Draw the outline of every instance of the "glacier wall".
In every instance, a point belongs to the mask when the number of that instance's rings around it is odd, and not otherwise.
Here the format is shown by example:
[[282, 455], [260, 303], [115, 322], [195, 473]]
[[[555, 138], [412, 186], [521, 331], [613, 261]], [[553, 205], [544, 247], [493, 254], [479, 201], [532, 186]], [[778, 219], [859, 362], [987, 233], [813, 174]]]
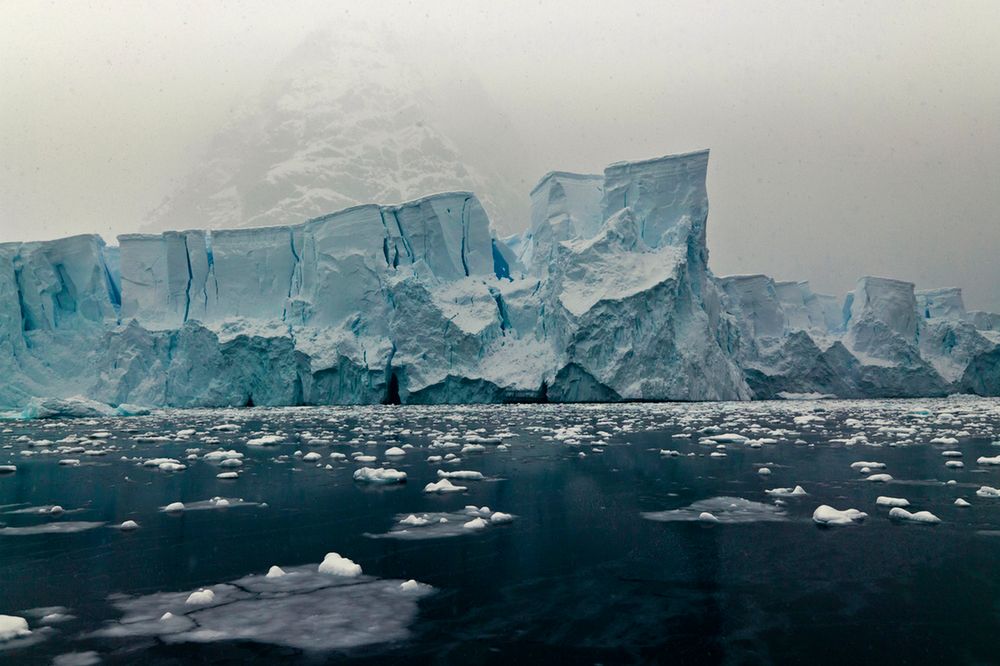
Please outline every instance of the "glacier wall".
[[445, 192], [395, 206], [360, 205], [293, 225], [208, 231], [194, 230], [120, 236], [118, 247], [107, 247], [98, 236], [79, 236], [45, 242], [0, 244], [0, 408], [21, 408], [33, 397], [87, 396], [115, 405], [209, 406], [536, 401], [677, 400], [744, 400], [813, 393], [849, 397], [931, 396], [963, 391], [1000, 396], [1000, 315], [966, 311], [958, 288], [916, 290], [911, 282], [864, 276], [844, 299], [813, 292], [807, 282], [776, 281], [765, 275], [716, 277], [708, 267], [706, 178], [708, 150], [642, 161], [613, 163], [600, 175], [551, 172], [531, 191], [531, 224], [522, 235], [498, 240], [478, 199], [472, 192]]

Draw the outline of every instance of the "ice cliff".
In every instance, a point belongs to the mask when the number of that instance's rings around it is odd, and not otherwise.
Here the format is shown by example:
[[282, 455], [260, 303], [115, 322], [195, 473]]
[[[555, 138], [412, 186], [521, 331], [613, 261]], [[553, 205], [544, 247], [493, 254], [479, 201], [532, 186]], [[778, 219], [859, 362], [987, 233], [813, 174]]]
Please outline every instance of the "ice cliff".
[[524, 234], [500, 241], [475, 194], [452, 191], [393, 206], [361, 205], [289, 226], [124, 235], [110, 248], [97, 235], [0, 246], [0, 408], [20, 408], [34, 398], [87, 397], [113, 405], [198, 406], [536, 401], [737, 400], [820, 393], [847, 397], [939, 395], [957, 391], [1000, 395], [1000, 316], [966, 312], [959, 289], [916, 291], [910, 282], [864, 277], [844, 300], [814, 293], [806, 282], [778, 282], [764, 275], [715, 277], [708, 268], [706, 175], [708, 151], [609, 165], [603, 175], [548, 173], [531, 192], [531, 222]]

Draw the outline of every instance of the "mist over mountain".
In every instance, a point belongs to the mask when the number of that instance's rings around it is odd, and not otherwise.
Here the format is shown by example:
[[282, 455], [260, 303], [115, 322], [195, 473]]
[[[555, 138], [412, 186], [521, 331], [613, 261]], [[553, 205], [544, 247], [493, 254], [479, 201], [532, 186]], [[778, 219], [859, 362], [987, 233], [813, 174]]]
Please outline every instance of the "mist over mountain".
[[322, 28], [312, 33], [281, 62], [256, 96], [249, 99], [207, 145], [203, 162], [144, 220], [144, 230], [153, 232], [171, 229], [252, 227], [295, 223], [343, 208], [366, 203], [393, 204], [441, 191], [466, 190], [477, 192], [499, 234], [522, 229], [527, 220], [528, 186], [514, 177], [511, 157], [520, 149], [515, 130], [477, 80], [457, 69], [444, 78], [429, 76], [411, 64], [405, 44], [382, 32], [343, 26]]

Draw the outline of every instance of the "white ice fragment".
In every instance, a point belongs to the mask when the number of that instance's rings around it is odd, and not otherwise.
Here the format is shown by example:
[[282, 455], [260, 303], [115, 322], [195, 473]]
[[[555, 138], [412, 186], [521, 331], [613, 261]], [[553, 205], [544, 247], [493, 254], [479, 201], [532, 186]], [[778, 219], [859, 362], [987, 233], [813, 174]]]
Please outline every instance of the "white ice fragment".
[[436, 482], [427, 484], [424, 489], [424, 493], [442, 493], [461, 492], [467, 490], [467, 488], [463, 486], [459, 486], [452, 484], [448, 479], [444, 478]]
[[185, 505], [181, 502], [177, 501], [169, 504], [164, 507], [163, 511], [170, 513], [181, 512], [185, 510]]
[[984, 497], [1000, 497], [1000, 489], [995, 488], [988, 486], [981, 486], [976, 492], [977, 496]]
[[888, 482], [893, 480], [893, 476], [883, 473], [878, 474], [873, 474], [867, 477], [867, 481], [879, 483], [883, 483]]
[[404, 592], [408, 592], [415, 591], [419, 589], [419, 584], [414, 579], [410, 579], [400, 584], [400, 590]]
[[216, 475], [216, 478], [224, 480], [231, 480], [239, 478], [239, 474], [234, 471], [229, 471], [227, 472], [223, 472]]
[[716, 523], [720, 522], [716, 516], [709, 512], [701, 512], [698, 516], [698, 520], [702, 522]]
[[966, 500], [962, 498], [957, 498], [954, 503], [954, 505], [961, 508], [966, 508], [972, 505]]
[[132, 531], [140, 528], [137, 522], [133, 520], [127, 520], [122, 522], [119, 528], [122, 531]]
[[463, 524], [463, 528], [468, 529], [472, 529], [476, 530], [480, 529], [484, 529], [488, 524], [482, 517], [477, 517]]
[[977, 464], [982, 465], [995, 466], [1000, 465], [1000, 455], [996, 455], [998, 456], [988, 457], [984, 456], [977, 458]]
[[897, 507], [907, 507], [911, 504], [907, 499], [885, 496], [878, 496], [875, 503], [880, 506]]
[[505, 523], [513, 521], [513, 516], [510, 514], [498, 511], [493, 513], [490, 517], [490, 521], [493, 523]]
[[761, 475], [770, 475], [772, 472], [770, 468], [766, 467], [760, 467], [758, 470], [758, 474]]
[[405, 450], [399, 447], [394, 446], [386, 450], [383, 454], [387, 457], [396, 457], [403, 456], [407, 453]]
[[287, 440], [284, 436], [276, 435], [265, 435], [247, 440], [246, 444], [249, 446], [263, 446], [274, 445], [282, 443]]
[[326, 554], [322, 563], [319, 564], [318, 571], [320, 573], [329, 574], [346, 577], [356, 577], [361, 575], [362, 571], [361, 566], [335, 552], [331, 552]]
[[874, 469], [883, 469], [887, 466], [883, 463], [879, 462], [858, 461], [850, 464], [851, 468], [857, 470], [861, 470], [865, 468]]
[[18, 616], [0, 615], [0, 643], [5, 642], [31, 634], [27, 621], [23, 618]]
[[867, 514], [855, 509], [838, 510], [828, 505], [822, 505], [814, 511], [813, 518], [814, 522], [821, 525], [851, 525], [862, 521], [867, 518]]
[[286, 575], [285, 571], [276, 565], [272, 565], [265, 576], [267, 578], [276, 578], [281, 577]]
[[354, 481], [376, 484], [389, 484], [402, 483], [406, 481], [407, 476], [406, 472], [390, 468], [375, 468], [363, 467], [356, 470], [353, 475]]
[[437, 474], [439, 478], [448, 479], [473, 480], [480, 480], [484, 479], [483, 474], [477, 471], [459, 470], [449, 472], [442, 470], [438, 470]]
[[808, 494], [801, 485], [797, 485], [793, 488], [778, 488], [765, 490], [765, 493], [772, 496], [782, 497], [797, 496], [803, 496]]
[[899, 507], [895, 507], [890, 510], [889, 514], [890, 518], [907, 521], [928, 524], [936, 524], [942, 522], [939, 518], [928, 511], [920, 511], [913, 513]]
[[213, 591], [209, 589], [201, 589], [190, 594], [187, 598], [185, 602], [188, 605], [204, 605], [212, 603], [214, 601], [215, 595]]
[[312, 462], [317, 461], [321, 459], [321, 454], [317, 452], [309, 452], [303, 456], [303, 461], [308, 462]]

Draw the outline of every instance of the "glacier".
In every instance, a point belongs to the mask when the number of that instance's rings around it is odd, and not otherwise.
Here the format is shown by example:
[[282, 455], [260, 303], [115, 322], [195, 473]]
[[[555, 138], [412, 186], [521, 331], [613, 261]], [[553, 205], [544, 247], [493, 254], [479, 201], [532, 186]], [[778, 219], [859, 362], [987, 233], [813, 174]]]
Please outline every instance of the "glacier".
[[608, 165], [603, 174], [547, 173], [530, 193], [530, 225], [524, 233], [499, 239], [479, 198], [472, 192], [444, 192], [396, 205], [362, 204], [292, 225], [121, 235], [114, 247], [92, 234], [49, 241], [0, 244], [0, 408], [39, 413], [38, 405], [71, 404], [75, 396], [130, 411], [142, 406], [196, 407], [398, 403], [406, 404], [655, 400], [689, 401], [771, 399], [806, 394], [851, 398], [936, 396], [959, 392], [1000, 396], [1000, 315], [965, 310], [960, 288], [918, 290], [909, 282], [867, 275], [843, 299], [813, 292], [808, 282], [778, 281], [766, 275], [715, 276], [708, 266], [708, 150]]

